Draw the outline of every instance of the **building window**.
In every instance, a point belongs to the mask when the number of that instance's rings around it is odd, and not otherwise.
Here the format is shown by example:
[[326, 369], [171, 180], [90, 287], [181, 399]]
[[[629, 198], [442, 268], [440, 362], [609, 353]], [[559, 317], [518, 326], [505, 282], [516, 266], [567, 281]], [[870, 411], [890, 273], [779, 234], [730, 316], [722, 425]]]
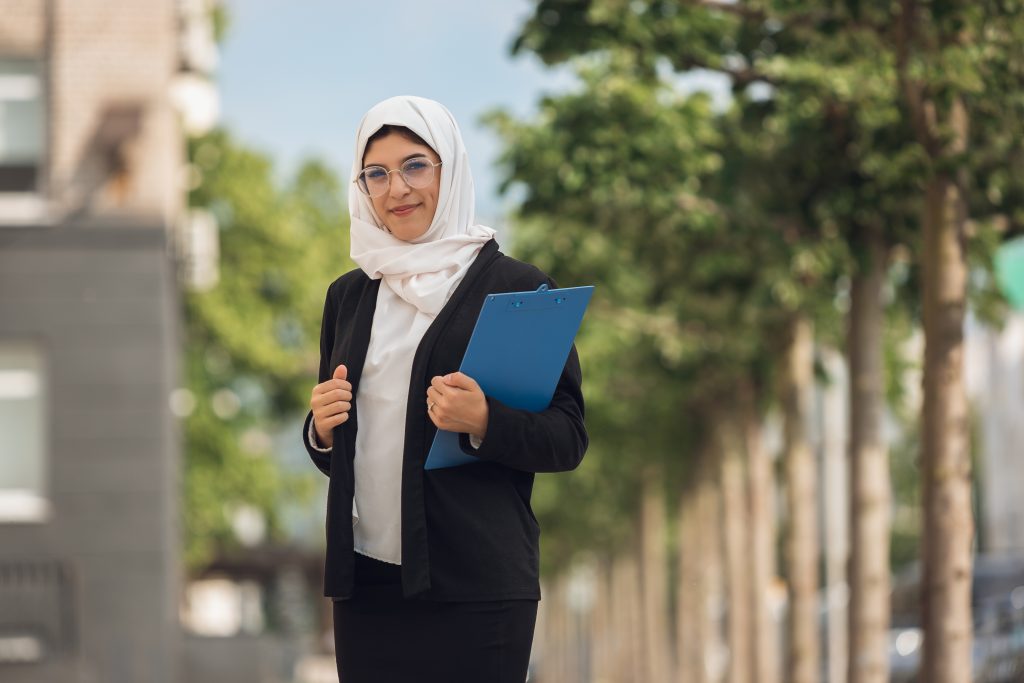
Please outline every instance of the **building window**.
[[47, 496], [46, 476], [45, 409], [46, 405], [44, 363], [41, 351], [33, 345], [0, 343], [0, 522], [40, 522], [48, 518], [50, 508]]
[[46, 145], [46, 109], [42, 62], [38, 60], [0, 58], [0, 224], [36, 222], [45, 218], [45, 209], [41, 194]]
[[44, 112], [41, 64], [34, 60], [20, 60], [0, 59], [0, 192], [29, 193], [38, 191], [44, 148]]

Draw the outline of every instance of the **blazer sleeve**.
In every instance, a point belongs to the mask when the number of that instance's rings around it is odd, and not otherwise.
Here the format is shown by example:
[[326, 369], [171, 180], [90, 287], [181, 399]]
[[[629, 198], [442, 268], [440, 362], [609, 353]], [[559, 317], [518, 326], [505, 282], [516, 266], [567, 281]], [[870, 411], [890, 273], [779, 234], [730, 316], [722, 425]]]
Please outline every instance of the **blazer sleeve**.
[[[319, 373], [317, 384], [322, 383], [331, 377], [329, 365], [334, 342], [335, 312], [331, 288], [329, 288], [326, 296], [321, 328]], [[313, 415], [310, 409], [304, 421], [302, 431], [302, 441], [312, 461], [320, 471], [329, 476], [331, 459], [330, 453], [326, 453], [316, 448], [315, 444], [310, 443], [309, 435], [312, 424]]]
[[459, 435], [461, 451], [470, 455], [516, 469], [532, 472], [556, 472], [573, 470], [580, 464], [588, 445], [588, 437], [584, 423], [584, 403], [581, 388], [582, 376], [577, 350], [573, 345], [548, 408], [537, 413], [509, 407], [492, 397], [487, 397], [489, 415], [486, 435], [478, 449], [474, 449], [465, 433]]

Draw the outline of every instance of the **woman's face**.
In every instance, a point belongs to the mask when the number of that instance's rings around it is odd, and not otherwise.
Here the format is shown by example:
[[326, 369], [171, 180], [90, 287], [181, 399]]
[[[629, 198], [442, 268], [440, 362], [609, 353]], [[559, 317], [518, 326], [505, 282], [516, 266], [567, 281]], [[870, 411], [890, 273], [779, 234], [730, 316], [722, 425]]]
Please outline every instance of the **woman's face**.
[[[395, 237], [404, 241], [411, 241], [423, 235], [429, 228], [436, 210], [443, 166], [437, 166], [434, 170], [433, 181], [425, 187], [415, 188], [408, 186], [399, 172], [390, 173], [389, 190], [380, 196], [371, 198], [376, 213]], [[432, 163], [440, 163], [440, 158], [430, 147], [411, 141], [397, 133], [391, 133], [372, 142], [364, 153], [363, 167], [382, 166], [389, 171], [399, 169], [404, 162], [411, 158], [419, 156], [426, 157]]]

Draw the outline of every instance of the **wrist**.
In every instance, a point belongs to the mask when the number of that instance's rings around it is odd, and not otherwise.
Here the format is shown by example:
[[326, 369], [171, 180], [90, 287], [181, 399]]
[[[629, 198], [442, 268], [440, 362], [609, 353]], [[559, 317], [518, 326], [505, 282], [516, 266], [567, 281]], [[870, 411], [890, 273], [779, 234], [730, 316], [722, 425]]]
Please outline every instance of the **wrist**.
[[476, 423], [473, 430], [468, 433], [480, 441], [483, 441], [487, 431], [489, 414], [488, 413], [488, 409], [486, 401], [483, 406], [482, 414]]
[[313, 430], [316, 443], [314, 445], [323, 448], [330, 448], [333, 444], [333, 433], [329, 432], [326, 437], [314, 423], [314, 430]]

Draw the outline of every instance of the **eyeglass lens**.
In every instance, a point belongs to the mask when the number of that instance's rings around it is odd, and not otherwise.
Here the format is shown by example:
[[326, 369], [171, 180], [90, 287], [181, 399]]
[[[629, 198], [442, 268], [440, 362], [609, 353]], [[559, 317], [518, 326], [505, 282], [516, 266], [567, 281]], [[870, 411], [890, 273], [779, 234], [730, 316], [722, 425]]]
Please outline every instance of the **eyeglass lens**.
[[[426, 187], [433, 179], [434, 165], [425, 157], [415, 157], [405, 161], [397, 171], [401, 174], [405, 183], [414, 188]], [[360, 174], [358, 184], [361, 190], [372, 197], [377, 197], [388, 191], [390, 183], [390, 174], [394, 173], [381, 166], [371, 166], [364, 169]]]

